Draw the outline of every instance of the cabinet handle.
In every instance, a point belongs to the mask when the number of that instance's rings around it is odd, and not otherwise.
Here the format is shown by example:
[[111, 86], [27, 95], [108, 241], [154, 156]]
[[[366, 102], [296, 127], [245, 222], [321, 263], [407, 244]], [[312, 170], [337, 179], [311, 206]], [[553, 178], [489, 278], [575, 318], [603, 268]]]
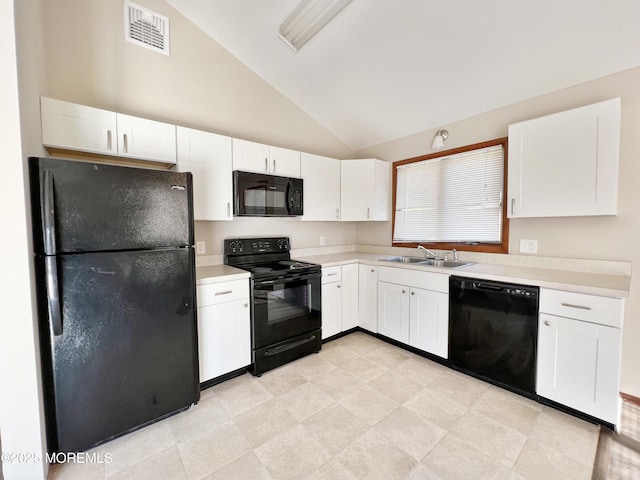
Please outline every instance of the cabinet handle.
[[333, 276], [337, 275], [337, 272], [333, 272], [335, 273], [328, 273], [327, 276]]
[[376, 271], [373, 269], [371, 269], [371, 273], [374, 273]]
[[402, 292], [402, 294], [405, 294], [406, 292], [407, 291], [403, 289]]
[[367, 219], [370, 219], [370, 208], [367, 208]]
[[336, 219], [339, 219], [339, 208], [336, 208]]
[[571, 304], [567, 303], [561, 303], [562, 306], [566, 307], [573, 308], [590, 311], [591, 309], [591, 307], [580, 305]]
[[337, 288], [341, 288], [341, 285], [337, 285]]
[[276, 160], [274, 157], [273, 162], [273, 173], [277, 172], [276, 171]]
[[514, 215], [515, 213], [515, 198], [512, 198], [511, 203], [511, 214]]
[[246, 303], [242, 305], [244, 306], [242, 307], [247, 308], [248, 307], [248, 303]]
[[108, 150], [112, 150], [112, 132], [113, 131], [109, 130], [107, 132], [107, 148]]
[[127, 134], [123, 134], [123, 149], [126, 154], [128, 151], [128, 141]]
[[546, 320], [545, 319], [544, 324], [545, 326], [549, 326], [551, 325], [550, 321]]
[[265, 158], [265, 171], [268, 172], [268, 158]]
[[412, 290], [411, 295], [415, 295], [415, 291], [414, 293]]
[[229, 219], [231, 211], [230, 205], [230, 202], [227, 202], [227, 216]]
[[232, 290], [230, 290], [226, 291], [216, 292], [215, 295], [216, 296], [230, 294], [232, 293]]

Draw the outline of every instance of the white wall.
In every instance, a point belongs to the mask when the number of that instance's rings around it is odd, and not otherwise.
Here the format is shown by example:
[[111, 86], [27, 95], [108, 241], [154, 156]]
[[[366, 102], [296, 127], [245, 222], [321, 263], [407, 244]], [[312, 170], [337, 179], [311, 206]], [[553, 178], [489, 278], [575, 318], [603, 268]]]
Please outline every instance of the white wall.
[[[34, 301], [31, 291], [33, 266], [25, 176], [19, 105], [17, 60], [14, 19], [22, 14], [14, 10], [14, 1], [0, 2], [0, 124], [0, 142], [3, 146], [2, 193], [0, 204], [4, 229], [0, 239], [0, 249], [4, 251], [0, 285], [2, 312], [0, 323], [0, 430], [3, 452], [31, 454], [42, 459], [45, 451], [42, 403]], [[4, 479], [41, 479], [46, 477], [46, 466], [41, 462], [2, 463]], [[30, 19], [37, 25], [39, 14]], [[39, 2], [33, 1], [25, 10]], [[39, 36], [36, 31], [32, 38]]]
[[[508, 136], [508, 124], [616, 97], [622, 97], [622, 122], [619, 185], [619, 207], [618, 216], [534, 219], [515, 219], [510, 222], [509, 253], [518, 253], [520, 238], [537, 239], [539, 256], [631, 261], [633, 266], [640, 264], [640, 190], [637, 185], [640, 177], [640, 87], [640, 67], [494, 110], [453, 124], [440, 126], [449, 132], [446, 149]], [[630, 295], [627, 301], [623, 340], [622, 391], [640, 397], [640, 348], [640, 281], [636, 275], [632, 279]], [[392, 161], [410, 158], [432, 152], [430, 146], [436, 130], [431, 130], [356, 152], [362, 158], [372, 156]], [[358, 224], [356, 231], [356, 243], [391, 245], [391, 221], [383, 224]]]

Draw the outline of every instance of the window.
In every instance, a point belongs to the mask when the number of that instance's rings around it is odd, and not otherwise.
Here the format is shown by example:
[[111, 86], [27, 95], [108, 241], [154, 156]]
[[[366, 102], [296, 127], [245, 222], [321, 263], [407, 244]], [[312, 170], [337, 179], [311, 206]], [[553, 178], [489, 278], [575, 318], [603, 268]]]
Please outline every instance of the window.
[[394, 163], [394, 181], [395, 187], [393, 246], [406, 246], [429, 245], [433, 248], [481, 251], [499, 253], [508, 253], [508, 222], [504, 206], [507, 138], [473, 145], [436, 154], [419, 157]]

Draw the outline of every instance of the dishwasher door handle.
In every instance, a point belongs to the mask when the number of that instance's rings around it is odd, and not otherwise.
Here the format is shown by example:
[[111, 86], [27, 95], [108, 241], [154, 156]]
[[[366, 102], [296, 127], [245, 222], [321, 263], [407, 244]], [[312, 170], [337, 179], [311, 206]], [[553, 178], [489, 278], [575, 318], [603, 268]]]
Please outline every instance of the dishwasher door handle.
[[474, 289], [482, 290], [486, 290], [496, 292], [501, 292], [505, 289], [503, 287], [495, 285], [482, 283], [478, 282], [473, 282], [472, 285]]

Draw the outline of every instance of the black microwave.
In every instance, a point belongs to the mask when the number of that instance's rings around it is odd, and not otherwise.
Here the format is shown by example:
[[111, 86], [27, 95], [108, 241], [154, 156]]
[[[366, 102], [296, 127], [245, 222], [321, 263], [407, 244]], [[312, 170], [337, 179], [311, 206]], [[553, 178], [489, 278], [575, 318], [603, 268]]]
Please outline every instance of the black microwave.
[[234, 202], [234, 216], [301, 216], [303, 212], [303, 180], [301, 179], [239, 171], [233, 171]]

